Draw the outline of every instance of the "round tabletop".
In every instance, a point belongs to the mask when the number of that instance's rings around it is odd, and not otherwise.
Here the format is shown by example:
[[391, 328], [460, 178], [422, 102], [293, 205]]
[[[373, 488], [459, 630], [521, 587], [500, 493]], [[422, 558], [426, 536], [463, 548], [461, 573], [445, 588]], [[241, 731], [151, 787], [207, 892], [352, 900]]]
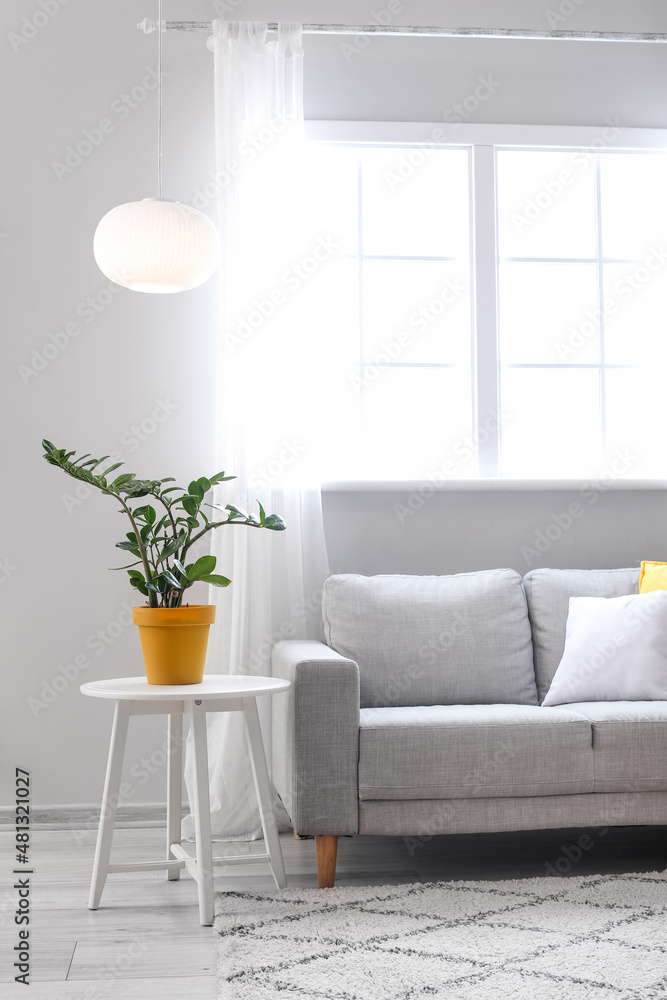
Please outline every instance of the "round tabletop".
[[90, 682], [83, 684], [80, 689], [84, 695], [101, 698], [120, 700], [155, 701], [166, 700], [211, 700], [225, 698], [237, 698], [273, 694], [287, 690], [290, 686], [290, 681], [284, 679], [261, 676], [241, 675], [216, 675], [210, 674], [204, 676], [202, 683], [183, 685], [157, 685], [149, 684], [145, 676], [124, 678], [117, 678]]

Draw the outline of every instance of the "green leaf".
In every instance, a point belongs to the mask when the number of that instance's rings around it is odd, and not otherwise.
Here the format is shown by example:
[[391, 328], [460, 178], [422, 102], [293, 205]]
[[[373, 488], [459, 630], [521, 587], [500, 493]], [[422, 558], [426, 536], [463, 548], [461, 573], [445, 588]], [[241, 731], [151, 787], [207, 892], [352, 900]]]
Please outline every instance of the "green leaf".
[[207, 574], [200, 577], [198, 581], [210, 584], [214, 586], [223, 587], [229, 586], [232, 581], [222, 575]]
[[[116, 478], [110, 485], [110, 489], [115, 489], [128, 483], [135, 478], [135, 473], [126, 473]], [[109, 470], [106, 470], [104, 475], [106, 476]], [[118, 466], [114, 466], [111, 468], [115, 468]], [[119, 466], [123, 463], [118, 463]]]
[[199, 500], [203, 499], [204, 491], [197, 481], [192, 481], [189, 485], [188, 489], [188, 493], [193, 496], [197, 497]]
[[248, 515], [244, 509], [233, 504], [228, 504], [225, 509], [230, 512], [230, 519], [242, 518], [247, 521]]
[[272, 514], [265, 518], [264, 527], [270, 530], [281, 531], [286, 529], [286, 525], [282, 517], [276, 514]]
[[266, 517], [264, 509], [260, 501], [257, 501], [258, 503], [259, 512], [260, 516], [260, 520], [261, 526], [265, 524]]
[[187, 536], [185, 532], [181, 532], [178, 537], [169, 541], [163, 549], [158, 558], [158, 562], [162, 562], [162, 561], [175, 553], [187, 539]]
[[192, 516], [195, 516], [198, 508], [198, 504], [195, 500], [188, 496], [189, 497], [182, 498], [181, 501], [182, 506], [186, 512]]
[[159, 593], [156, 588], [150, 585], [146, 585], [145, 581], [136, 577], [132, 577], [130, 580], [130, 585], [136, 589], [145, 596], [148, 596], [149, 591], [148, 586], [151, 586], [151, 589], [155, 590]]
[[193, 581], [201, 579], [202, 576], [211, 574], [215, 567], [217, 560], [215, 556], [209, 555], [205, 555], [197, 559], [192, 568], [188, 573], [188, 578]]
[[[132, 578], [140, 579], [144, 582], [144, 576], [142, 572], [133, 569], [129, 571], [128, 575]], [[132, 564], [135, 565], [137, 564]]]
[[205, 477], [200, 477], [197, 481], [197, 485], [202, 492], [202, 496], [211, 489], [211, 482]]
[[111, 472], [120, 467], [124, 462], [116, 462], [103, 471], [102, 475], [107, 476]]
[[127, 541], [123, 541], [116, 543], [115, 547], [116, 547], [122, 550], [131, 552], [140, 558], [140, 553], [136, 543], [137, 542]]
[[177, 541], [173, 539], [166, 544], [158, 556], [157, 561], [159, 563], [164, 561], [174, 554], [178, 549], [180, 547]]
[[188, 573], [186, 569], [183, 565], [178, 559], [174, 559], [174, 565], [185, 578], [188, 579]]
[[224, 471], [215, 475], [209, 479], [210, 483], [213, 485], [223, 482], [232, 480], [238, 478], [235, 476], [225, 476]]
[[182, 588], [181, 587], [181, 583], [174, 575], [170, 570], [164, 569], [160, 575], [172, 586], [178, 589]]
[[134, 482], [127, 482], [129, 483], [112, 484], [112, 486], [116, 486], [118, 492], [125, 493], [130, 499], [138, 499], [143, 497], [149, 495], [150, 491], [147, 487], [135, 487]]
[[[122, 567], [111, 567], [110, 570], [115, 571], [124, 570], [128, 570], [133, 567], [141, 563], [143, 561], [140, 559], [137, 561]], [[143, 579], [143, 574], [138, 575]], [[128, 575], [132, 576], [132, 572]], [[132, 571], [135, 573], [138, 571]]]

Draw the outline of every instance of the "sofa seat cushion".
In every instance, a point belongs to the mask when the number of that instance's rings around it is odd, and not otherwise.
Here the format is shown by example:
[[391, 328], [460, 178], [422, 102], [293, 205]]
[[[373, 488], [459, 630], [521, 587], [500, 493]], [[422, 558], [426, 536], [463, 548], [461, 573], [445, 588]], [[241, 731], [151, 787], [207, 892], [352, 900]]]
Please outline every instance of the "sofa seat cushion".
[[667, 701], [618, 701], [576, 703], [562, 706], [563, 710], [572, 710], [576, 717], [587, 717], [592, 724], [595, 792], [634, 792], [667, 790]]
[[324, 587], [323, 616], [326, 642], [330, 647], [359, 665], [361, 707], [385, 707], [499, 703], [537, 705], [530, 627], [521, 577], [513, 570], [504, 569], [447, 576], [339, 575], [328, 578]]
[[591, 597], [612, 598], [638, 593], [640, 568], [605, 570], [561, 570], [544, 568], [532, 570], [523, 579], [531, 622], [538, 695], [541, 703], [548, 691], [563, 655], [570, 597]]
[[553, 708], [501, 704], [473, 706], [441, 706], [362, 709], [360, 715], [359, 794], [361, 800], [400, 799], [446, 799], [515, 796], [544, 796], [592, 792], [594, 779], [591, 722], [573, 706]]

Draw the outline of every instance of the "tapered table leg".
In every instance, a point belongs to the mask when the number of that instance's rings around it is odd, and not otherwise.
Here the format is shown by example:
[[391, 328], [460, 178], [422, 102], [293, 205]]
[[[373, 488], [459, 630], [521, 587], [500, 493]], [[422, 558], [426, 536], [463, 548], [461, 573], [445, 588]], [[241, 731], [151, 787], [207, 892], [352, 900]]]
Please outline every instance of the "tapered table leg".
[[[171, 845], [181, 843], [182, 782], [182, 714], [169, 714], [168, 719], [168, 735], [167, 822], [167, 858], [172, 858]], [[178, 880], [180, 876], [180, 868], [168, 868], [167, 873], [167, 880]]]
[[273, 788], [269, 777], [256, 701], [254, 697], [243, 698], [244, 717], [247, 739], [265, 843], [270, 857], [270, 865], [277, 888], [285, 888], [287, 884], [283, 858], [275, 816]]
[[185, 710], [191, 717], [193, 733], [194, 809], [200, 923], [205, 926], [212, 925], [214, 917], [214, 897], [209, 782], [205, 704], [188, 701]]
[[115, 819], [118, 805], [119, 791], [131, 704], [129, 701], [116, 701], [115, 711], [107, 767], [101, 812], [88, 906], [93, 910], [98, 908], [106, 879], [109, 864]]
[[316, 844], [316, 854], [318, 874], [318, 882], [319, 888], [333, 888], [335, 883], [336, 863], [337, 854], [338, 836], [333, 835], [315, 836]]

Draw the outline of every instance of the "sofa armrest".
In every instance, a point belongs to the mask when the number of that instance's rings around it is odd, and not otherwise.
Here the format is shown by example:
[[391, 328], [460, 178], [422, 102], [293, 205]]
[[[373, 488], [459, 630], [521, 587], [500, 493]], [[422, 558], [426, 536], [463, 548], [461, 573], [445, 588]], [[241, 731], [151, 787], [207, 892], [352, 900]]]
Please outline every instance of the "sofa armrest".
[[272, 675], [292, 681], [290, 691], [273, 698], [273, 776], [275, 785], [293, 822], [295, 832], [300, 835], [355, 835], [358, 830], [358, 760], [360, 700], [358, 665], [322, 643], [310, 640], [288, 640], [277, 643], [272, 649]]

